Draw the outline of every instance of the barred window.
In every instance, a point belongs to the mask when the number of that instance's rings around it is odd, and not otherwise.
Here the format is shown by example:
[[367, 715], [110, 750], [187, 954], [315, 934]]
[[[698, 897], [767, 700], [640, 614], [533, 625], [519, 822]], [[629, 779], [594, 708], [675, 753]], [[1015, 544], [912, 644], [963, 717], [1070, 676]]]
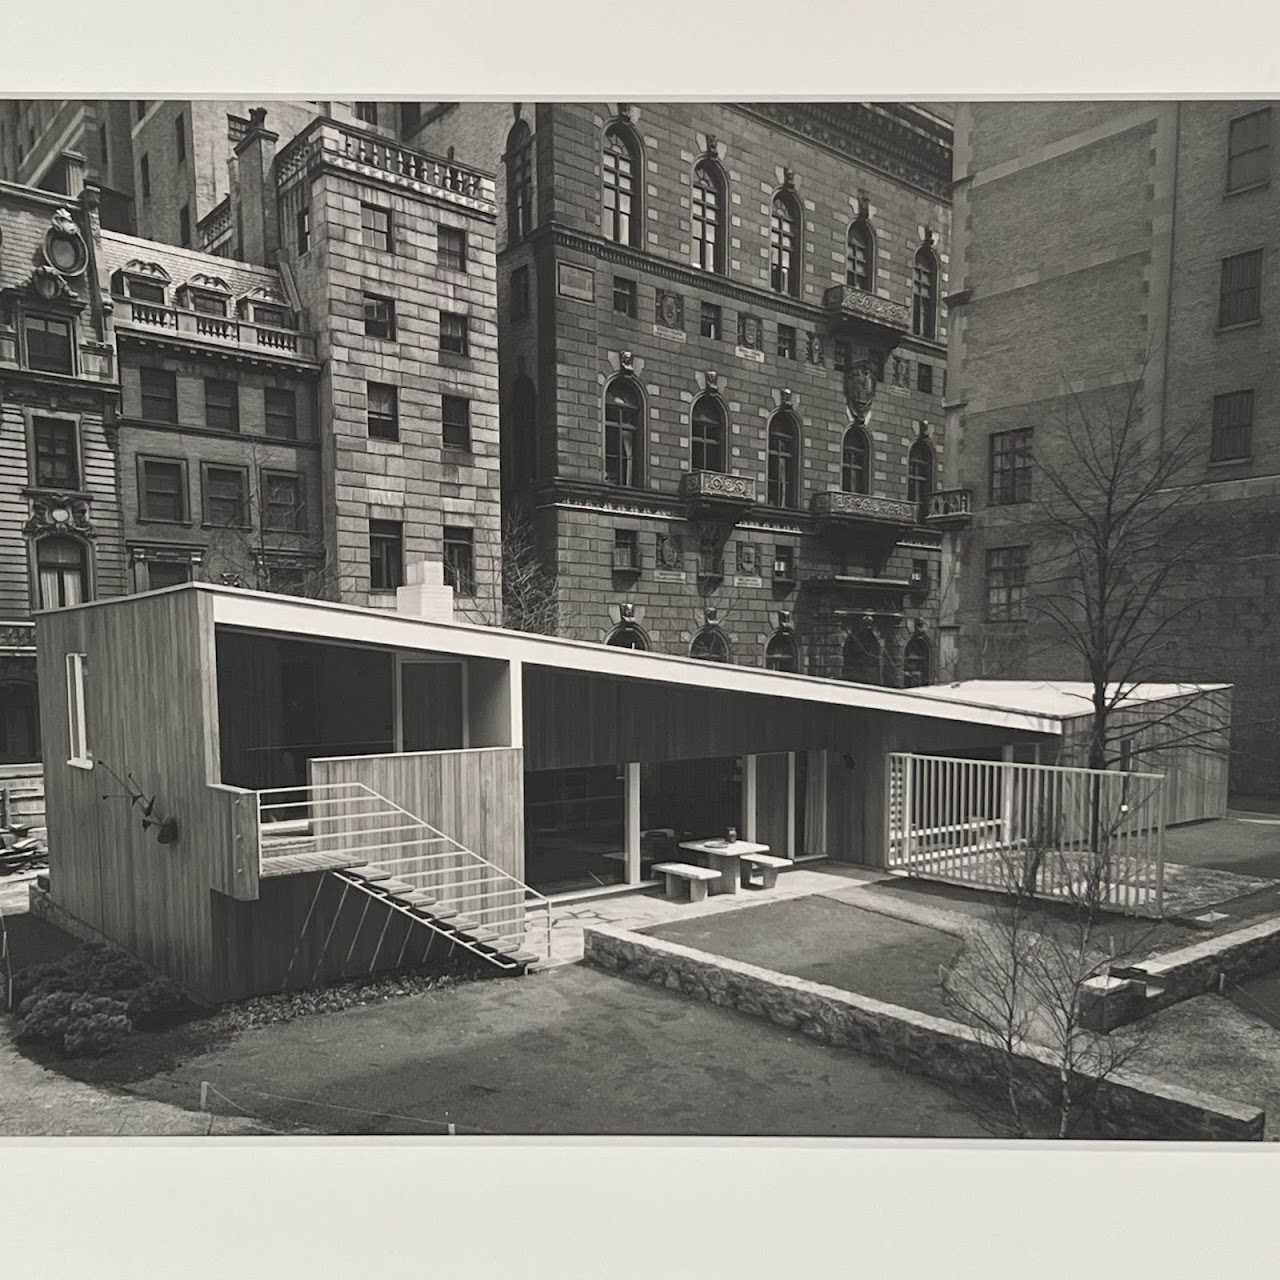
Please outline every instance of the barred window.
[[1250, 389], [1214, 396], [1211, 443], [1211, 461], [1246, 459], [1250, 456], [1254, 392]]
[[1026, 620], [1026, 581], [1029, 549], [1026, 545], [988, 549], [986, 557], [986, 618], [992, 622], [1009, 622]]
[[1263, 251], [1259, 249], [1222, 259], [1221, 269], [1219, 325], [1223, 328], [1260, 319], [1261, 277]]
[[1030, 502], [1032, 498], [1032, 450], [1033, 428], [1023, 428], [991, 435], [989, 449], [989, 501], [991, 505], [1010, 505]]

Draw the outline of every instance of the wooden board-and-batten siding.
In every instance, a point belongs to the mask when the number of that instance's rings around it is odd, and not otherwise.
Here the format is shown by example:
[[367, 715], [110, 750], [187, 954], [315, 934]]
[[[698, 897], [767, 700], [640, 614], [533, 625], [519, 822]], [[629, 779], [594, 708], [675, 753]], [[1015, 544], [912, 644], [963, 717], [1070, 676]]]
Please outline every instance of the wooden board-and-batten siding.
[[[196, 994], [211, 999], [221, 984], [214, 972], [210, 902], [212, 890], [247, 900], [257, 897], [256, 811], [252, 795], [219, 785], [217, 708], [211, 596], [197, 591], [178, 590], [40, 615], [37, 623], [41, 718], [53, 898], [60, 906], [170, 975]], [[88, 750], [97, 767], [88, 770], [70, 765], [66, 654], [85, 654], [84, 692]], [[156, 813], [177, 819], [180, 837], [170, 845], [159, 844], [103, 765], [124, 776], [130, 772], [143, 792], [156, 797]]]

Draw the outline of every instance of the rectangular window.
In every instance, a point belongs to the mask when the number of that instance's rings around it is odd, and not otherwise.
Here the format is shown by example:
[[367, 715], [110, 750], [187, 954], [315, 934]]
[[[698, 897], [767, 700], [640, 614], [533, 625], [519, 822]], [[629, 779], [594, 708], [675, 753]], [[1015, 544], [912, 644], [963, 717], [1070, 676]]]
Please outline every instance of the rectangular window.
[[797, 336], [795, 327], [779, 323], [777, 330], [777, 354], [779, 358], [796, 360], [796, 344]]
[[191, 233], [190, 214], [188, 205], [184, 204], [179, 208], [179, 242], [181, 246], [187, 247], [191, 246]]
[[394, 441], [399, 440], [398, 421], [398, 402], [397, 389], [392, 385], [373, 382], [367, 382], [367, 429], [370, 438]]
[[370, 566], [370, 589], [374, 591], [391, 591], [404, 584], [403, 563], [403, 536], [401, 523], [397, 521], [370, 519], [369, 524]]
[[1026, 580], [1028, 556], [1028, 546], [988, 549], [986, 557], [986, 617], [989, 622], [1009, 622], [1026, 620]]
[[917, 363], [917, 391], [932, 395], [933, 387], [933, 366], [922, 361]]
[[178, 163], [184, 163], [186, 159], [186, 134], [184, 113], [179, 113], [174, 122], [175, 132], [176, 158]]
[[391, 219], [390, 212], [383, 208], [368, 204], [361, 204], [362, 241], [368, 247], [390, 252], [392, 248]]
[[847, 340], [835, 339], [833, 346], [833, 365], [836, 372], [843, 372], [848, 368], [852, 360], [852, 353], [850, 344]]
[[775, 580], [783, 582], [793, 582], [795, 578], [795, 559], [794, 548], [788, 545], [776, 545], [775, 550], [773, 576]]
[[376, 125], [378, 121], [377, 101], [356, 101], [355, 106], [356, 119], [363, 123]]
[[1228, 193], [1261, 185], [1269, 179], [1270, 154], [1270, 108], [1265, 108], [1230, 121], [1229, 129], [1229, 155], [1227, 189]]
[[366, 336], [389, 340], [394, 340], [396, 336], [396, 317], [394, 300], [377, 295], [365, 293], [363, 299], [364, 329]]
[[80, 489], [80, 474], [78, 450], [78, 430], [76, 422], [64, 419], [34, 418], [33, 425], [34, 481], [37, 488], [76, 490]]
[[192, 580], [192, 567], [190, 561], [164, 560], [166, 561], [146, 561], [145, 568], [148, 590], [157, 590], [187, 583]]
[[613, 280], [613, 308], [614, 312], [633, 318], [637, 317], [637, 289], [636, 282], [632, 279], [615, 276]]
[[304, 205], [297, 210], [295, 216], [296, 253], [300, 256], [308, 252], [310, 243], [310, 213], [309, 206]]
[[70, 321], [35, 315], [26, 315], [24, 324], [28, 367], [33, 370], [69, 374], [74, 373], [74, 356], [72, 344], [72, 330]]
[[263, 470], [261, 477], [263, 500], [263, 522], [266, 530], [276, 532], [306, 532], [305, 493], [302, 476], [295, 473]]
[[715, 340], [720, 340], [722, 336], [722, 311], [720, 305], [703, 302], [701, 306], [700, 317], [700, 332], [702, 337]]
[[613, 569], [618, 570], [635, 570], [640, 568], [639, 535], [636, 530], [615, 530], [615, 541], [613, 557]]
[[185, 523], [187, 518], [186, 481], [185, 464], [178, 460], [139, 459], [139, 515], [142, 520]]
[[225, 318], [227, 314], [227, 298], [216, 294], [197, 292], [192, 291], [189, 295], [192, 310], [200, 314], [211, 315]]
[[1211, 447], [1210, 461], [1242, 460], [1249, 458], [1251, 451], [1251, 438], [1254, 392], [1250, 389], [1215, 396], [1213, 404]]
[[444, 551], [444, 583], [452, 587], [456, 596], [469, 598], [476, 596], [476, 586], [474, 560], [474, 537], [472, 529], [446, 526], [443, 531]]
[[465, 398], [445, 394], [442, 398], [442, 440], [444, 447], [461, 451], [471, 452], [470, 401]]
[[210, 527], [243, 528], [248, 526], [247, 472], [242, 468], [205, 464], [203, 469], [204, 525]]
[[466, 317], [462, 315], [442, 312], [440, 318], [440, 351], [464, 356], [468, 354], [468, 322]]
[[140, 160], [140, 180], [141, 192], [144, 198], [149, 198], [151, 194], [151, 183], [149, 161], [149, 156], [145, 153]]
[[299, 438], [299, 426], [296, 391], [291, 388], [265, 388], [264, 393], [264, 405], [265, 427], [267, 436], [279, 439], [295, 440]]
[[141, 415], [144, 421], [174, 423], [178, 422], [176, 379], [174, 371], [144, 367], [139, 369], [141, 400]]
[[205, 379], [204, 384], [205, 394], [206, 424], [207, 428], [235, 432], [240, 428], [239, 415], [238, 384], [223, 380]]
[[94, 768], [87, 744], [87, 722], [85, 704], [85, 672], [87, 655], [79, 653], [67, 653], [66, 658], [69, 736], [69, 753], [68, 764], [83, 768]]
[[1221, 267], [1219, 326], [1224, 327], [1255, 321], [1260, 318], [1261, 275], [1263, 251], [1259, 249], [1223, 259]]
[[279, 328], [287, 327], [288, 319], [288, 313], [281, 307], [259, 305], [255, 303], [253, 307], [253, 319], [255, 324]]
[[989, 500], [991, 505], [1010, 505], [1030, 502], [1032, 498], [1032, 450], [1033, 428], [1024, 428], [990, 435], [989, 474]]
[[438, 232], [438, 252], [439, 264], [443, 269], [464, 272], [467, 268], [467, 241], [465, 232], [452, 227], [440, 226]]
[[527, 266], [522, 266], [513, 271], [511, 275], [510, 315], [512, 320], [517, 322], [526, 319], [530, 312], [529, 270]]

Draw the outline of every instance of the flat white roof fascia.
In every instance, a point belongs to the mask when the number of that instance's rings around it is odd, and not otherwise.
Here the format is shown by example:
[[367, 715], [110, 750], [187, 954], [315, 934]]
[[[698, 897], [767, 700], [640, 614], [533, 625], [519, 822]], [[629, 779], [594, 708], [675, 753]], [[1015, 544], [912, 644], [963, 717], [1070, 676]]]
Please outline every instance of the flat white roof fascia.
[[1062, 734], [1059, 720], [1008, 709], [910, 695], [904, 691], [648, 652], [467, 624], [438, 622], [378, 610], [203, 584], [184, 584], [172, 590], [202, 589], [214, 595], [214, 624], [400, 649], [416, 649], [523, 663], [591, 674], [766, 696], [969, 723], [1053, 736]]
[[[1088, 681], [1020, 680], [1006, 681], [983, 679], [949, 685], [925, 686], [903, 691], [907, 696], [952, 701], [971, 706], [982, 706], [1056, 718], [1060, 721], [1078, 719], [1092, 714], [1092, 686]], [[1197, 694], [1230, 690], [1233, 686], [1226, 683], [1204, 683], [1140, 682], [1115, 706], [1114, 710], [1129, 710], [1155, 702], [1193, 697]]]

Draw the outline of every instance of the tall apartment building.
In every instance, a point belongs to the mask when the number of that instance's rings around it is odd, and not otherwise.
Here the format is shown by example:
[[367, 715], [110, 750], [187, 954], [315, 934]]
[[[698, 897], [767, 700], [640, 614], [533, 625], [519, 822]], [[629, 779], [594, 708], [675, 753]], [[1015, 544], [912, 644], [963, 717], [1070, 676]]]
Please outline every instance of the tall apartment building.
[[0, 184], [0, 617], [5, 623], [0, 695], [0, 762], [33, 758], [35, 690], [30, 615], [35, 609], [198, 579], [393, 608], [411, 560], [442, 562], [460, 612], [480, 622], [497, 622], [500, 610], [495, 227], [497, 214], [492, 176], [393, 142], [388, 133], [314, 114], [281, 151], [261, 108], [242, 119], [218, 104], [231, 159], [227, 203], [236, 257], [101, 228], [94, 184], [63, 195]]
[[949, 542], [944, 609], [949, 674], [1081, 677], [1060, 651], [1039, 647], [1033, 593], [1037, 550], [1030, 533], [1037, 506], [1037, 461], [1062, 458], [1066, 390], [1088, 405], [1135, 391], [1152, 448], [1195, 429], [1203, 435], [1198, 456], [1179, 478], [1236, 543], [1202, 564], [1198, 603], [1175, 623], [1162, 666], [1144, 676], [1230, 682], [1235, 686], [1232, 785], [1238, 792], [1280, 791], [1280, 692], [1274, 680], [1280, 575], [1275, 529], [1280, 528], [1280, 377], [1273, 330], [1280, 310], [1280, 190], [1274, 182], [1274, 107], [1266, 102], [972, 103], [958, 110], [955, 126], [955, 240], [952, 283], [946, 483], [972, 490], [972, 526]]
[[512, 508], [524, 511], [558, 584], [559, 632], [580, 639], [886, 684], [926, 682], [934, 665], [939, 544], [951, 508], [934, 481], [941, 463], [946, 323], [938, 302], [947, 287], [950, 249], [950, 126], [935, 113], [905, 105], [531, 104], [441, 104], [426, 115], [419, 136], [471, 163], [500, 166], [505, 189], [499, 224], [498, 281], [505, 493]]

